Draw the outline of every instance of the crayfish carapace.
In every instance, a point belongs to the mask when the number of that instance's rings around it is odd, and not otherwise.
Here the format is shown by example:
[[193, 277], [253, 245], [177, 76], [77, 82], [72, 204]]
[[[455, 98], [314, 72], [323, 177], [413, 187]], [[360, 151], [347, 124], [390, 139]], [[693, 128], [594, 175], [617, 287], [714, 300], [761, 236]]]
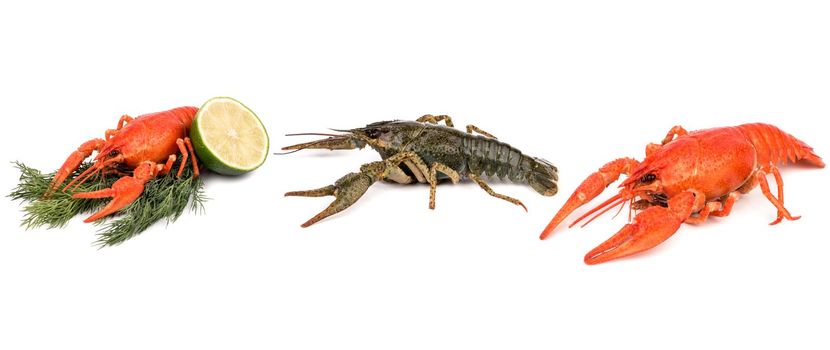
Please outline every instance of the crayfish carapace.
[[[440, 179], [450, 179], [454, 184], [465, 178], [475, 182], [490, 195], [526, 208], [519, 200], [493, 191], [483, 178], [484, 176], [501, 178], [528, 185], [544, 196], [551, 196], [557, 193], [557, 169], [546, 160], [525, 155], [520, 151], [472, 125], [468, 125], [466, 133], [454, 128], [450, 117], [443, 115], [438, 116], [426, 115], [414, 121], [388, 121], [373, 123], [361, 128], [346, 130], [334, 130], [343, 133], [338, 135], [324, 134], [296, 134], [288, 135], [321, 135], [330, 137], [320, 140], [284, 147], [283, 150], [322, 149], [337, 150], [362, 148], [368, 145], [378, 152], [383, 160], [364, 164], [359, 172], [347, 174], [331, 185], [314, 190], [289, 192], [284, 195], [314, 197], [330, 195], [337, 197], [326, 209], [304, 223], [301, 227], [307, 227], [329, 216], [346, 209], [358, 200], [370, 186], [379, 180], [387, 180], [402, 184], [419, 183], [428, 183], [430, 187], [429, 208], [434, 209], [436, 187]], [[438, 125], [442, 120], [447, 126]]]

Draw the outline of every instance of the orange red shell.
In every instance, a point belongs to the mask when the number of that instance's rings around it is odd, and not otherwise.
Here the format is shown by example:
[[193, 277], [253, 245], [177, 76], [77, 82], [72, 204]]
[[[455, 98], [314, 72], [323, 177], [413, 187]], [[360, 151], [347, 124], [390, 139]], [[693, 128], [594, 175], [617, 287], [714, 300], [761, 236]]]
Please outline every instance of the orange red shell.
[[647, 174], [655, 174], [660, 183], [661, 192], [666, 194], [669, 198], [688, 189], [694, 189], [704, 194], [707, 200], [716, 199], [736, 190], [751, 181], [754, 173], [760, 169], [768, 169], [771, 165], [804, 159], [822, 167], [823, 163], [807, 144], [771, 125], [757, 123], [737, 126], [706, 129], [688, 133], [664, 145], [657, 151], [649, 155], [620, 186], [636, 192], [638, 179]]
[[[631, 200], [631, 208], [643, 210], [613, 236], [587, 254], [584, 261], [589, 264], [596, 264], [638, 253], [656, 246], [674, 234], [683, 222], [698, 223], [705, 221], [709, 216], [727, 216], [740, 193], [746, 193], [759, 184], [763, 194], [777, 210], [775, 225], [784, 219], [797, 220], [799, 216], [792, 215], [785, 207], [783, 201], [783, 181], [777, 168], [777, 164], [804, 160], [818, 167], [824, 167], [824, 162], [807, 144], [771, 125], [757, 123], [688, 132], [680, 126], [673, 127], [660, 144], [650, 144], [646, 149], [647, 156], [642, 162], [629, 158], [621, 158], [608, 162], [582, 182], [545, 228], [539, 238], [544, 239], [575, 210], [595, 198], [608, 186], [624, 174], [629, 176], [622, 184], [620, 192], [578, 218], [571, 226], [596, 212], [588, 222], [612, 208]], [[775, 177], [778, 196], [773, 195], [766, 177], [769, 173]]]
[[123, 164], [131, 168], [136, 168], [142, 161], [164, 162], [170, 155], [178, 152], [177, 139], [187, 137], [193, 120], [198, 109], [194, 107], [180, 107], [165, 111], [142, 115], [127, 124], [121, 129], [103, 146], [95, 160], [99, 161], [120, 153], [123, 157]]

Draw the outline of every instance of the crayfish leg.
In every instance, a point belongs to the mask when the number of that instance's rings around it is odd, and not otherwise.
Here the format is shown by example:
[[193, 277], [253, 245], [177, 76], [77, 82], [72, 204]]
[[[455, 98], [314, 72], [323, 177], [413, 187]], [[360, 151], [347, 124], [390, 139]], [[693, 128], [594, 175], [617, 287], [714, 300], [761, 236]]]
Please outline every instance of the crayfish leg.
[[478, 184], [482, 189], [492, 196], [509, 202], [522, 207], [527, 213], [527, 208], [520, 200], [501, 194], [497, 193], [493, 190], [489, 186], [485, 181], [478, 176], [472, 173], [468, 173], [467, 176], [472, 180]]
[[466, 126], [466, 130], [468, 134], [473, 134], [474, 132], [491, 139], [497, 139], [497, 137], [490, 133], [485, 131], [474, 125], [470, 124]]
[[435, 162], [430, 167], [428, 175], [429, 177], [428, 181], [430, 185], [430, 189], [429, 208], [434, 210], [435, 206], [435, 198], [437, 185], [438, 181], [437, 177], [437, 173], [440, 172], [448, 176], [453, 183], [456, 184], [460, 181], [460, 175], [455, 170], [450, 167], [446, 165], [441, 163]]
[[758, 170], [756, 177], [763, 193], [770, 202], [777, 208], [778, 212], [776, 220], [770, 223], [771, 226], [780, 223], [785, 218], [792, 221], [800, 219], [800, 216], [792, 216], [788, 210], [784, 206], [783, 180], [778, 169], [774, 166], [769, 166], [770, 170], [773, 174], [776, 180], [778, 193], [778, 198], [774, 197], [770, 190], [768, 182], [766, 178], [767, 174], [764, 170]]
[[181, 162], [176, 176], [181, 178], [181, 175], [188, 159], [190, 159], [193, 167], [193, 176], [198, 178], [199, 172], [196, 157], [190, 157], [190, 153], [191, 154], [195, 155], [191, 141], [189, 137], [185, 137], [184, 139], [180, 138], [176, 140], [176, 143], [182, 156]]
[[728, 194], [724, 199], [720, 200], [707, 202], [703, 208], [696, 216], [691, 216], [684, 222], [691, 224], [697, 224], [705, 222], [709, 216], [724, 217], [729, 215], [733, 206], [739, 195], [739, 192], [733, 191]]
[[675, 137], [675, 136], [679, 137], [684, 136], [689, 132], [686, 130], [681, 126], [677, 125], [672, 127], [664, 138], [661, 142], [662, 146], [672, 141]]
[[437, 124], [442, 121], [445, 121], [446, 126], [450, 127], [454, 127], [451, 116], [445, 115], [439, 115], [435, 116], [430, 114], [426, 114], [415, 120], [418, 122], [424, 122], [438, 125]]

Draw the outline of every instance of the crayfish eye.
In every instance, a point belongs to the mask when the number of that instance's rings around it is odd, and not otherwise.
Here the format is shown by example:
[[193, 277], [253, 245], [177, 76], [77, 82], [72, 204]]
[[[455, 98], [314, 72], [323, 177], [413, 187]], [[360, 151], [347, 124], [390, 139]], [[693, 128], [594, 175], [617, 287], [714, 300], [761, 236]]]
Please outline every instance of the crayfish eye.
[[381, 130], [377, 129], [369, 129], [365, 131], [367, 138], [375, 139], [379, 137], [381, 133]]
[[644, 184], [648, 184], [656, 180], [657, 179], [656, 175], [655, 175], [651, 173], [644, 175], [640, 180], [640, 182]]
[[121, 152], [117, 150], [113, 150], [108, 153], [108, 157], [115, 157], [119, 155], [120, 153]]

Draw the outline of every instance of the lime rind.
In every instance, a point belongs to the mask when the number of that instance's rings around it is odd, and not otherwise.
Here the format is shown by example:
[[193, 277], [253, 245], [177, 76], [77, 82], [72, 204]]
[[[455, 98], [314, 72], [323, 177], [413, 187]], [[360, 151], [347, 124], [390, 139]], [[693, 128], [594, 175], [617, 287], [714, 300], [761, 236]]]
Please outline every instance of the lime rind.
[[[197, 154], [205, 165], [210, 169], [221, 174], [236, 175], [249, 172], [261, 166], [266, 160], [270, 144], [266, 128], [257, 115], [249, 108], [237, 100], [229, 97], [215, 97], [204, 103], [197, 113], [191, 133], [191, 137]], [[238, 140], [244, 140], [250, 147], [237, 147]], [[221, 103], [225, 111], [217, 111], [216, 103]], [[228, 110], [230, 106], [241, 108], [243, 112]], [[252, 127], [249, 116], [253, 117], [256, 127]], [[218, 112], [222, 117], [210, 115]], [[217, 132], [224, 133], [228, 135], [217, 135]], [[239, 160], [244, 159], [244, 163]]]
[[[240, 102], [230, 97], [217, 97], [208, 101], [203, 108], [213, 103], [223, 100], [229, 100], [240, 106], [256, 118], [256, 122], [259, 124], [260, 128], [249, 128], [245, 131], [256, 133], [261, 135], [251, 135], [247, 133], [240, 135], [237, 130], [230, 138], [222, 138], [216, 137], [203, 140], [208, 148], [212, 149], [219, 148], [225, 150], [233, 146], [229, 142], [235, 138], [246, 138], [246, 136], [260, 137], [258, 138], [265, 140], [265, 144], [257, 162], [251, 162], [255, 165], [247, 167], [239, 163], [237, 159], [224, 158], [223, 156], [231, 152], [215, 152], [213, 155], [219, 160], [229, 166], [242, 170], [252, 170], [258, 167], [264, 162], [267, 157], [269, 148], [268, 142], [268, 136], [264, 126], [261, 121], [252, 110]], [[223, 124], [215, 129], [236, 130], [231, 120], [219, 118], [215, 118], [215, 121]], [[198, 126], [202, 135], [204, 135], [209, 132], [202, 128], [200, 123]], [[223, 105], [224, 112], [228, 113], [227, 104]], [[217, 141], [227, 141], [216, 145]], [[233, 157], [245, 159], [249, 157]], [[214, 142], [212, 145], [211, 140]]]

